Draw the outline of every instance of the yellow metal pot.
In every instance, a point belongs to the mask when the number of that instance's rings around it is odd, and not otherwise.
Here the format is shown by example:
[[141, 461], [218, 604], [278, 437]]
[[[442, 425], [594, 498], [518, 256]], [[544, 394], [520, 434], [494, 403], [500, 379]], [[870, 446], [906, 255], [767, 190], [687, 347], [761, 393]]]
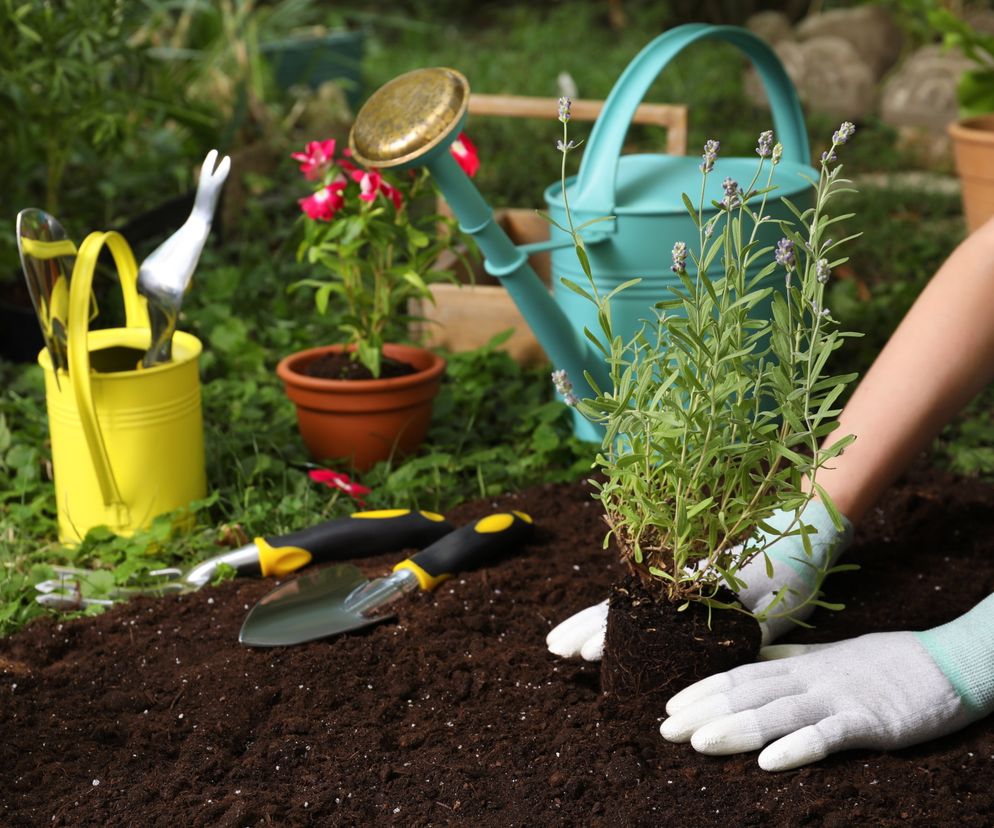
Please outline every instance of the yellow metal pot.
[[[172, 361], [148, 369], [140, 368], [140, 358], [151, 342], [146, 306], [136, 290], [137, 266], [129, 246], [118, 233], [91, 233], [80, 247], [71, 279], [68, 318], [68, 368], [59, 383], [47, 348], [37, 358], [44, 371], [54, 471], [60, 540], [67, 543], [78, 542], [93, 527], [104, 525], [123, 536], [149, 524], [156, 515], [181, 509], [206, 494], [206, 481], [198, 361], [202, 346], [198, 339], [182, 331], [174, 334]], [[124, 298], [127, 327], [88, 331], [92, 280], [98, 255], [105, 244], [114, 258]]]

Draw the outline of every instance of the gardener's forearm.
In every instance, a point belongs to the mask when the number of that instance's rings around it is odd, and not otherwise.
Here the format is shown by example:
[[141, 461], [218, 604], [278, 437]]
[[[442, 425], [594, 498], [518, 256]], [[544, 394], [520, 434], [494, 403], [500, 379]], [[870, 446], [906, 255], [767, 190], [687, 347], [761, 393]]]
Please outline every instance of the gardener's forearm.
[[867, 373], [840, 417], [840, 426], [827, 442], [855, 433], [857, 440], [827, 468], [819, 471], [818, 480], [844, 514], [857, 523], [887, 487], [944, 426], [994, 375], [994, 219], [967, 238], [953, 253], [928, 284]]

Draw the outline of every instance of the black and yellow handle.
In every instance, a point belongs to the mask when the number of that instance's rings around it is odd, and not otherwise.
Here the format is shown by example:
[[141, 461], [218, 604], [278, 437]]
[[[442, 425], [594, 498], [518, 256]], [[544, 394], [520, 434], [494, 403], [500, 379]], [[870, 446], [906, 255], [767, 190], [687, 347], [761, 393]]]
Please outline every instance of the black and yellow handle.
[[403, 509], [358, 511], [345, 518], [337, 519], [281, 536], [255, 538], [254, 543], [258, 550], [259, 568], [263, 576], [283, 576], [312, 562], [320, 562], [372, 555], [409, 548], [423, 547], [452, 532], [454, 528], [442, 515], [432, 512]]
[[421, 589], [430, 591], [457, 572], [473, 569], [488, 563], [503, 553], [512, 551], [529, 540], [535, 531], [531, 516], [519, 511], [492, 514], [440, 538], [428, 547], [395, 566], [394, 571], [408, 569], [416, 575]]

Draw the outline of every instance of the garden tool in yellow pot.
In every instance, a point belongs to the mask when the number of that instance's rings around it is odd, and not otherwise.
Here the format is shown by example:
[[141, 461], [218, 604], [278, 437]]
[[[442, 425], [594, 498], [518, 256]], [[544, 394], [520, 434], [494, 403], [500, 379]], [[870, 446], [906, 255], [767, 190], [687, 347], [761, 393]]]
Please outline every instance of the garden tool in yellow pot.
[[[37, 208], [27, 208], [19, 212], [16, 218], [16, 238], [21, 263], [29, 293], [51, 361], [60, 371], [68, 368], [67, 344], [67, 330], [70, 277], [75, 263], [76, 247], [58, 220], [47, 212]], [[91, 308], [91, 317], [96, 315], [95, 302]], [[54, 376], [58, 384], [58, 370]]]
[[[206, 484], [198, 361], [202, 343], [189, 333], [175, 332], [172, 361], [144, 370], [139, 364], [151, 341], [146, 306], [136, 290], [137, 267], [131, 249], [120, 235], [111, 231], [90, 233], [78, 250], [70, 284], [66, 325], [66, 367], [60, 366], [46, 347], [37, 358], [44, 371], [51, 438], [60, 540], [75, 544], [93, 527], [104, 525], [119, 534], [130, 534], [160, 514], [181, 509], [206, 494]], [[89, 331], [91, 287], [98, 255], [106, 246], [116, 266], [124, 301], [126, 327]]]
[[147, 368], [169, 361], [171, 357], [172, 341], [184, 295], [189, 285], [210, 230], [213, 216], [221, 190], [230, 170], [230, 159], [226, 156], [218, 162], [218, 152], [212, 149], [203, 161], [193, 208], [186, 222], [142, 262], [138, 275], [138, 291], [146, 298], [151, 330], [151, 342], [142, 359], [142, 364]]
[[186, 571], [174, 568], [155, 570], [125, 585], [103, 588], [109, 576], [107, 570], [89, 570], [58, 566], [52, 567], [55, 577], [35, 584], [38, 603], [52, 608], [77, 609], [92, 605], [109, 605], [136, 595], [159, 595], [194, 591], [211, 582], [223, 567], [232, 567], [241, 576], [281, 577], [312, 563], [336, 561], [427, 545], [452, 532], [454, 528], [442, 515], [433, 512], [404, 509], [358, 511], [345, 518], [335, 519], [280, 536], [260, 536], [241, 548], [230, 550], [205, 560]]
[[490, 515], [444, 536], [428, 547], [396, 565], [389, 576], [368, 580], [358, 568], [350, 564], [333, 565], [298, 577], [274, 589], [256, 604], [245, 619], [239, 637], [240, 643], [252, 646], [283, 646], [297, 644], [367, 627], [392, 617], [389, 609], [397, 599], [416, 590], [431, 591], [453, 574], [486, 565], [503, 554], [514, 552], [532, 537], [534, 530], [532, 519], [524, 512], [515, 511]]

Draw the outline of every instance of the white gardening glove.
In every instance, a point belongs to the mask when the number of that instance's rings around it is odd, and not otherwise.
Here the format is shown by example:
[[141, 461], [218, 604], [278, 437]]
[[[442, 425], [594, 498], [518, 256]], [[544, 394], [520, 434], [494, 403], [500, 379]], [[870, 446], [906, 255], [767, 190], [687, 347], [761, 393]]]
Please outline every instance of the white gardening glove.
[[759, 754], [759, 766], [768, 771], [789, 770], [821, 759], [834, 752], [854, 748], [897, 749], [946, 735], [994, 711], [994, 596], [989, 597], [959, 619], [924, 632], [876, 633], [828, 645], [781, 645], [764, 648], [760, 655], [773, 660], [746, 665], [699, 681], [672, 697], [665, 708], [669, 717], [661, 725], [661, 734], [670, 741], [688, 742], [701, 753], [720, 755], [750, 751], [769, 745]]
[[[768, 578], [765, 561], [761, 555], [740, 570], [740, 577], [748, 585], [738, 593], [743, 606], [753, 612], [767, 607], [786, 583], [789, 591], [773, 611], [778, 616], [761, 623], [763, 644], [769, 643], [794, 626], [790, 618], [781, 616], [810, 597], [816, 578], [816, 568], [830, 567], [852, 539], [852, 525], [843, 517], [843, 531], [836, 529], [827, 511], [820, 501], [811, 500], [802, 513], [804, 523], [814, 527], [818, 532], [809, 534], [813, 554], [810, 558], [805, 554], [800, 537], [795, 535], [782, 538], [770, 544], [766, 551], [774, 570], [773, 579]], [[605, 601], [570, 616], [548, 633], [546, 641], [548, 649], [555, 655], [568, 658], [579, 656], [588, 661], [598, 661], [602, 656], [609, 604]], [[766, 523], [781, 532], [787, 530], [795, 520], [794, 513], [777, 510]], [[815, 607], [809, 604], [796, 611], [794, 617], [804, 621]]]
[[547, 647], [553, 654], [566, 658], [580, 657], [587, 661], [599, 661], [602, 657], [608, 612], [608, 600], [586, 608], [563, 621], [549, 632], [546, 639]]
[[[772, 611], [772, 616], [761, 622], [762, 646], [771, 643], [795, 626], [793, 619], [804, 621], [814, 611], [814, 604], [804, 603], [811, 597], [818, 580], [818, 571], [830, 568], [852, 541], [853, 525], [842, 515], [842, 531], [836, 528], [828, 511], [819, 499], [808, 502], [801, 514], [800, 521], [816, 530], [808, 534], [812, 554], [807, 556], [800, 535], [791, 535], [771, 542], [765, 551], [773, 567], [773, 578], [768, 576], [763, 555], [757, 556], [739, 571], [738, 577], [747, 585], [738, 592], [741, 604], [752, 612], [764, 611], [774, 600], [779, 590], [786, 585], [789, 590]], [[779, 533], [799, 530], [794, 513], [778, 510], [765, 522]], [[768, 533], [760, 533], [761, 542], [767, 542]]]

